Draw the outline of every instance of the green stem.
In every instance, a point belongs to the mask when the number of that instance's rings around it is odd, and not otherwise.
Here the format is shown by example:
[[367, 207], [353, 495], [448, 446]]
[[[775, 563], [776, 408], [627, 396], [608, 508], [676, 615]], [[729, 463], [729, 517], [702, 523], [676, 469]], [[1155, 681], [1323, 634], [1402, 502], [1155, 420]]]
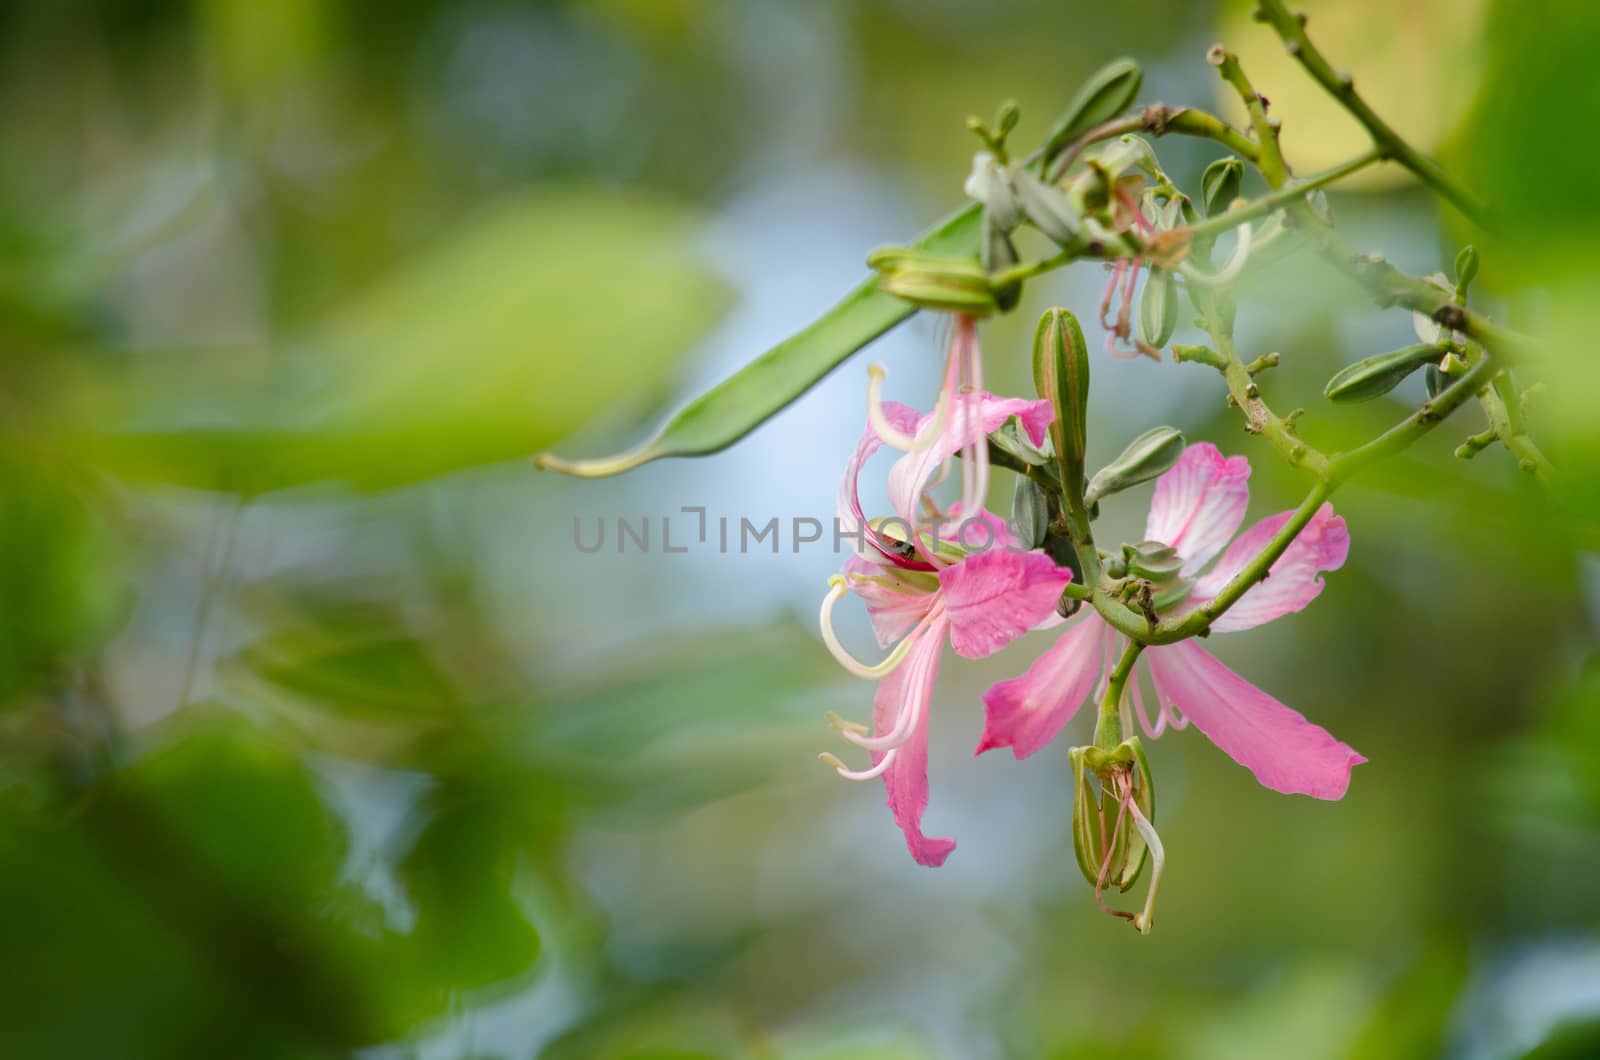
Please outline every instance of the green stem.
[[1452, 178], [1435, 162], [1410, 146], [1380, 117], [1355, 90], [1353, 80], [1349, 75], [1337, 73], [1304, 32], [1305, 17], [1290, 12], [1281, 0], [1259, 0], [1256, 16], [1272, 25], [1290, 53], [1308, 73], [1364, 127], [1383, 156], [1401, 164], [1479, 224], [1485, 224], [1488, 214], [1486, 207]]
[[1238, 94], [1245, 106], [1255, 132], [1258, 148], [1257, 167], [1272, 188], [1282, 187], [1290, 177], [1290, 172], [1282, 154], [1277, 135], [1277, 125], [1266, 115], [1266, 106], [1261, 96], [1256, 92], [1243, 71], [1236, 56], [1218, 45], [1208, 54], [1208, 61], [1217, 66], [1222, 77]]
[[1090, 145], [1116, 136], [1139, 132], [1160, 136], [1173, 133], [1214, 140], [1223, 144], [1252, 162], [1256, 162], [1257, 148], [1244, 136], [1217, 117], [1192, 108], [1176, 108], [1160, 104], [1152, 104], [1145, 107], [1137, 114], [1109, 120], [1089, 129], [1052, 159], [1044, 172], [1046, 181], [1053, 183], [1063, 175], [1080, 153]]
[[1479, 391], [1493, 370], [1492, 358], [1481, 354], [1467, 371], [1436, 396], [1423, 404], [1418, 410], [1387, 431], [1357, 448], [1335, 456], [1327, 467], [1330, 486], [1336, 486], [1373, 461], [1408, 447], [1439, 424]]
[[1495, 434], [1517, 460], [1520, 469], [1532, 475], [1541, 482], [1548, 483], [1552, 475], [1552, 465], [1524, 429], [1518, 400], [1508, 372], [1503, 369], [1494, 373], [1487, 385], [1479, 389], [1477, 396]]
[[1191, 226], [1190, 231], [1194, 239], [1208, 239], [1239, 225], [1297, 201], [1314, 189], [1334, 183], [1382, 159], [1382, 154], [1375, 148], [1345, 163], [1301, 180], [1293, 180], [1288, 184], [1239, 208], [1227, 211]]
[[1216, 360], [1210, 361], [1222, 374], [1232, 401], [1245, 415], [1247, 432], [1264, 436], [1291, 465], [1304, 468], [1320, 479], [1326, 476], [1328, 460], [1325, 455], [1298, 437], [1291, 421], [1277, 415], [1263, 401], [1250, 369], [1239, 356], [1233, 340], [1230, 312], [1226, 311], [1221, 293], [1192, 291], [1202, 312], [1202, 324], [1211, 336]]
[[1114, 751], [1124, 740], [1121, 712], [1121, 703], [1123, 694], [1136, 662], [1144, 646], [1135, 640], [1130, 640], [1108, 681], [1106, 692], [1101, 702], [1095, 733], [1095, 746], [1105, 751]]

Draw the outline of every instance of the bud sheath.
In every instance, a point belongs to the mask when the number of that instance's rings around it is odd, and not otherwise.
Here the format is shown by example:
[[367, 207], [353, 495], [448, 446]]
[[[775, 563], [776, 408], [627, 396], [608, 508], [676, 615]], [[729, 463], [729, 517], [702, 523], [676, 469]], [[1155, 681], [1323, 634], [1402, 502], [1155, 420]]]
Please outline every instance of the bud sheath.
[[1055, 450], [1062, 490], [1077, 508], [1082, 506], [1086, 441], [1086, 420], [1089, 383], [1089, 354], [1081, 329], [1074, 316], [1065, 309], [1053, 308], [1043, 313], [1036, 330], [1033, 353], [1033, 373], [1039, 397], [1052, 402], [1056, 412], [1050, 431]]

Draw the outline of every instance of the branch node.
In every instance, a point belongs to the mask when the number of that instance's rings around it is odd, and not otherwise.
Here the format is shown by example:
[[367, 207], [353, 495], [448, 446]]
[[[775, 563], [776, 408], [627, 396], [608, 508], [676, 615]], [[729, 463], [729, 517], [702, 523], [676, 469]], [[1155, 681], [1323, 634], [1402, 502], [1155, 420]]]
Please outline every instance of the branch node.
[[1261, 372], [1278, 366], [1280, 362], [1280, 354], [1276, 352], [1271, 352], [1262, 355], [1246, 365], [1246, 371], [1253, 376]]

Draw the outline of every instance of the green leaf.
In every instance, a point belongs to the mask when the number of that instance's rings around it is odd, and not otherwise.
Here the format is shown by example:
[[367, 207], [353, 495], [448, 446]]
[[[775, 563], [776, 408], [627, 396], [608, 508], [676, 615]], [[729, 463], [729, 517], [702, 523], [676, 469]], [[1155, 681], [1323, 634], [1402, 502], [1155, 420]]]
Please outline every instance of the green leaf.
[[[915, 307], [879, 289], [876, 276], [865, 280], [814, 323], [774, 347], [674, 415], [654, 435], [633, 449], [608, 457], [571, 461], [544, 454], [539, 459], [540, 466], [581, 477], [603, 477], [619, 474], [661, 457], [707, 455], [732, 445], [803, 394], [848, 357], [914, 313]], [[981, 208], [974, 203], [949, 216], [910, 245], [937, 256], [978, 255]]]
[[218, 386], [214, 371], [237, 356], [186, 366], [197, 382], [136, 380], [118, 390], [115, 408], [88, 411], [101, 426], [86, 437], [87, 460], [120, 476], [253, 495], [330, 479], [373, 490], [406, 485], [467, 467], [519, 458], [550, 445], [620, 401], [659, 398], [669, 385], [680, 356], [730, 304], [730, 292], [687, 250], [701, 219], [679, 205], [637, 195], [567, 191], [517, 196], [493, 207], [335, 311], [300, 342], [270, 350], [265, 383], [247, 390]]

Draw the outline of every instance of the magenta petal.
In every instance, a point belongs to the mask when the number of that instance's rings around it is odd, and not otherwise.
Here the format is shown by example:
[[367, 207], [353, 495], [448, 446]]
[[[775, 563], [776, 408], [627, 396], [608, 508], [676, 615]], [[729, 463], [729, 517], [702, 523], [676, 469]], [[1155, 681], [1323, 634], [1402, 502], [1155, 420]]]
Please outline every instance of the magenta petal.
[[1147, 521], [1146, 538], [1172, 546], [1185, 560], [1183, 574], [1190, 577], [1225, 546], [1241, 524], [1248, 504], [1248, 479], [1251, 468], [1243, 456], [1225, 457], [1210, 442], [1188, 445], [1177, 464], [1158, 478]]
[[1233, 672], [1192, 641], [1150, 648], [1145, 653], [1162, 706], [1173, 705], [1218, 747], [1252, 772], [1261, 784], [1278, 792], [1306, 794], [1320, 799], [1340, 799], [1346, 793], [1352, 768], [1367, 759], [1328, 733]]
[[[929, 838], [921, 832], [921, 819], [928, 803], [927, 752], [929, 710], [944, 640], [942, 628], [933, 628], [919, 638], [906, 660], [879, 684], [874, 701], [874, 729], [879, 736], [892, 730], [903, 706], [919, 713], [908, 739], [894, 751], [895, 759], [883, 775], [888, 807], [902, 832], [914, 861], [931, 868], [941, 865], [956, 846], [953, 838]], [[882, 752], [873, 754], [874, 764], [882, 760]]]
[[[1294, 541], [1272, 565], [1267, 579], [1253, 587], [1211, 626], [1218, 632], [1245, 630], [1302, 609], [1320, 594], [1324, 584], [1318, 573], [1338, 569], [1346, 561], [1350, 539], [1344, 519], [1335, 515], [1331, 504], [1324, 504]], [[1233, 541], [1213, 569], [1196, 582], [1192, 603], [1199, 604], [1216, 596], [1237, 573], [1254, 558], [1292, 516], [1293, 512], [1284, 512], [1259, 522]]]
[[860, 556], [852, 556], [844, 565], [843, 571], [848, 587], [865, 602], [880, 646], [886, 649], [903, 637], [925, 616], [936, 600], [935, 594], [910, 582], [896, 568], [880, 565]]
[[1048, 744], [1077, 711], [1089, 695], [1100, 673], [1104, 642], [1110, 627], [1097, 615], [1090, 613], [1067, 630], [1049, 650], [1042, 654], [1022, 677], [996, 683], [983, 697], [988, 722], [975, 754], [997, 747], [1011, 746], [1016, 759], [1025, 758]]
[[968, 658], [982, 658], [1002, 648], [1013, 639], [1032, 628], [1054, 611], [1063, 588], [1071, 579], [1071, 570], [1057, 566], [1048, 556], [1036, 552], [1020, 553], [996, 549], [972, 555], [939, 572], [940, 592], [949, 621], [951, 643], [956, 652]]

